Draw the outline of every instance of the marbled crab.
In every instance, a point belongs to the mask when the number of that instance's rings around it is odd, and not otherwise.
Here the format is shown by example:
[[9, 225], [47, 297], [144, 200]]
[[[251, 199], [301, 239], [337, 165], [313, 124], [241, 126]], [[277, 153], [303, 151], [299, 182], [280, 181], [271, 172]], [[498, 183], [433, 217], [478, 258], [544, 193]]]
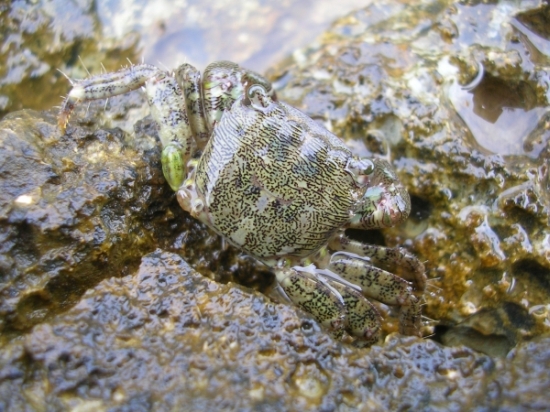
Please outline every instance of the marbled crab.
[[[339, 339], [345, 332], [368, 345], [378, 339], [381, 317], [366, 297], [399, 307], [400, 333], [421, 336], [421, 308], [419, 297], [424, 290], [426, 281], [423, 264], [405, 249], [368, 245], [346, 237], [345, 228], [373, 229], [393, 226], [406, 219], [410, 210], [410, 197], [388, 162], [381, 159], [363, 159], [355, 157], [340, 139], [298, 110], [278, 100], [272, 86], [266, 79], [231, 62], [218, 62], [207, 66], [202, 79], [198, 70], [188, 64], [182, 65], [172, 74], [150, 65], [141, 64], [74, 82], [59, 115], [59, 125], [64, 131], [71, 112], [78, 103], [125, 93], [144, 86], [153, 117], [158, 124], [161, 143], [163, 171], [182, 208], [246, 253], [258, 259], [274, 271], [278, 283], [289, 299], [309, 313]], [[392, 274], [397, 268], [402, 277]]]

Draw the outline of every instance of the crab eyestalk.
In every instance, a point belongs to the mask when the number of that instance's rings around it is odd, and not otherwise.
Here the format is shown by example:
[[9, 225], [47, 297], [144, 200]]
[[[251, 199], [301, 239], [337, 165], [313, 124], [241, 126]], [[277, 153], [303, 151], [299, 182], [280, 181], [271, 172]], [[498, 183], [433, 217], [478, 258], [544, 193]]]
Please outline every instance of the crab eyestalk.
[[379, 159], [373, 159], [374, 169], [368, 177], [368, 186], [358, 205], [356, 212], [350, 222], [350, 227], [354, 228], [369, 229], [392, 227], [406, 220], [410, 212], [410, 198], [406, 189], [397, 176], [392, 166], [387, 161]]

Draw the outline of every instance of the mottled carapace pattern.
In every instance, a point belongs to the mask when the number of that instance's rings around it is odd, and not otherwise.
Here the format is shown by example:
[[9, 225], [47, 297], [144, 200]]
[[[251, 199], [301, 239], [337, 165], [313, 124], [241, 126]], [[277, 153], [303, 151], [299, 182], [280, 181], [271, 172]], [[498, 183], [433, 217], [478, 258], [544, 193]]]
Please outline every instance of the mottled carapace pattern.
[[274, 104], [267, 114], [242, 103], [237, 103], [226, 113], [212, 135], [199, 164], [196, 178], [197, 190], [203, 194], [212, 226], [233, 243], [260, 258], [267, 259], [290, 255], [303, 258], [327, 243], [326, 239], [347, 222], [354, 207], [359, 187], [346, 169], [351, 153], [342, 145], [336, 146], [331, 142], [332, 136], [313, 121], [295, 109], [283, 103]]

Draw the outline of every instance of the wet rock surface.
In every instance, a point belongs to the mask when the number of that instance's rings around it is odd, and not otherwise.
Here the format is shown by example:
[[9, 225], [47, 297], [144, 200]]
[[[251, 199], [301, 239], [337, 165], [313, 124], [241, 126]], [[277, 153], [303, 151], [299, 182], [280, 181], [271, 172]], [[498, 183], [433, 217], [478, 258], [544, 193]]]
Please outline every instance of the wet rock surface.
[[[55, 113], [20, 111], [6, 116], [0, 124], [0, 173], [2, 187], [0, 191], [0, 232], [2, 239], [0, 258], [2, 274], [0, 290], [0, 329], [4, 336], [24, 331], [77, 303], [84, 292], [106, 278], [134, 273], [143, 255], [160, 246], [177, 251], [204, 273], [218, 280], [226, 281], [241, 263], [244, 267], [256, 265], [243, 257], [238, 257], [234, 250], [221, 250], [220, 239], [211, 235], [204, 227], [181, 210], [172, 192], [166, 186], [160, 167], [160, 151], [155, 139], [156, 129], [150, 120], [139, 121], [132, 136], [124, 133], [121, 129], [99, 130], [84, 113], [80, 122], [89, 126], [70, 128], [65, 136], [57, 130]], [[89, 107], [87, 115], [100, 120], [103, 107]], [[119, 108], [129, 108], [135, 102], [131, 96]], [[253, 275], [246, 284], [262, 283]]]
[[203, 69], [211, 62], [224, 59], [238, 62], [255, 71], [263, 72], [288, 53], [313, 41], [338, 16], [344, 15], [357, 7], [356, 0], [342, 0], [337, 3], [311, 0], [242, 0], [237, 8], [233, 3], [214, 0], [158, 0], [153, 3], [146, 0], [48, 0], [23, 1], [4, 1], [0, 5], [0, 80], [0, 117], [13, 110], [28, 109], [45, 110], [59, 104], [59, 97], [67, 93], [67, 80], [64, 75], [78, 79], [87, 77], [89, 72], [94, 74], [116, 70], [133, 62], [144, 61], [170, 68], [186, 62]]
[[446, 348], [428, 340], [390, 336], [383, 345], [362, 351], [334, 341], [314, 323], [299, 316], [291, 306], [273, 303], [263, 295], [231, 284], [224, 285], [211, 281], [195, 272], [177, 255], [159, 250], [143, 257], [141, 266], [135, 275], [105, 280], [86, 293], [78, 304], [52, 321], [36, 327], [19, 342], [12, 342], [3, 349], [1, 360], [0, 406], [4, 410], [70, 410], [243, 410], [458, 410], [522, 408], [532, 410], [546, 406], [539, 390], [550, 383], [546, 372], [550, 364], [550, 356], [545, 349], [549, 340], [537, 340], [519, 347], [505, 360], [494, 360], [464, 347]]
[[[159, 153], [153, 142], [137, 138], [125, 145], [121, 130], [91, 132], [83, 130], [63, 136], [57, 132], [53, 115], [27, 111], [8, 115], [2, 122], [0, 155], [2, 183], [1, 205], [2, 261], [1, 316], [3, 333], [15, 329], [25, 331], [57, 312], [77, 302], [86, 289], [93, 286], [111, 273], [127, 274], [135, 271], [144, 252], [148, 251], [145, 245], [153, 241], [159, 242], [171, 233], [166, 217], [170, 212], [170, 196], [164, 193], [163, 179], [154, 166]], [[136, 156], [136, 149], [141, 143], [147, 147], [141, 150], [142, 156]]]
[[299, 52], [269, 73], [279, 87], [277, 94], [342, 136], [359, 156], [388, 155], [412, 194], [413, 210], [410, 220], [399, 228], [361, 235], [366, 242], [405, 246], [426, 262], [430, 286], [423, 312], [433, 320], [436, 341], [397, 337], [395, 322], [389, 318], [384, 322], [385, 343], [361, 350], [333, 340], [303, 313], [228, 280], [265, 290], [272, 278], [263, 268], [229, 248], [181, 210], [161, 175], [156, 130], [140, 93], [112, 99], [106, 111], [102, 101], [78, 107], [65, 136], [56, 129], [55, 112], [15, 111], [0, 121], [0, 329], [0, 410], [478, 410], [545, 410], [550, 400], [548, 393], [550, 305], [549, 176], [549, 89], [548, 6], [539, 1], [524, 2], [521, 10], [507, 3], [455, 2], [377, 3], [336, 22], [317, 44]]
[[44, 109], [59, 104], [59, 96], [66, 93], [66, 79], [59, 70], [72, 76], [86, 76], [86, 69], [100, 73], [102, 65], [109, 70], [116, 70], [126, 58], [135, 60], [138, 55], [136, 33], [119, 40], [115, 43], [101, 36], [101, 26], [92, 0], [64, 1], [54, 0], [30, 2], [23, 1], [3, 2], [0, 6], [0, 25], [3, 29], [0, 38], [0, 115], [25, 108]]
[[550, 263], [548, 181], [548, 155], [550, 83], [547, 48], [550, 40], [538, 38], [538, 53], [534, 53], [532, 26], [547, 18], [550, 8], [542, 3], [532, 2], [529, 9], [511, 9], [507, 3], [462, 2], [451, 5], [440, 2], [390, 3], [373, 5], [339, 20], [318, 45], [305, 50], [272, 72], [280, 87], [279, 96], [325, 124], [363, 155], [384, 154], [391, 157], [412, 197], [413, 209], [408, 222], [400, 227], [389, 230], [372, 240], [391, 246], [403, 244], [425, 261], [431, 292], [426, 298], [425, 315], [437, 321], [435, 338], [444, 342], [463, 343], [500, 357], [521, 340], [549, 332]]

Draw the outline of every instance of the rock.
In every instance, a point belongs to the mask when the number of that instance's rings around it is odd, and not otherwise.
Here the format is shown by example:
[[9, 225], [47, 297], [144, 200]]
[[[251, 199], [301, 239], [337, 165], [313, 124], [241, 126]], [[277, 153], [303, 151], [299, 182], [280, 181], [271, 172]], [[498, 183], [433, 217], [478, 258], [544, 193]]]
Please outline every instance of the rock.
[[[0, 330], [3, 334], [24, 331], [77, 303], [84, 292], [106, 278], [134, 273], [143, 255], [161, 246], [178, 251], [200, 270], [220, 280], [229, 278], [237, 259], [246, 267], [255, 267], [244, 258], [239, 258], [234, 250], [221, 251], [220, 240], [212, 236], [205, 227], [182, 211], [163, 178], [159, 159], [160, 151], [154, 138], [144, 133], [156, 133], [151, 121], [137, 122], [135, 135], [129, 136], [119, 129], [95, 130], [96, 123], [85, 117], [80, 121], [88, 126], [71, 128], [65, 136], [57, 130], [55, 114], [21, 111], [6, 116], [0, 124], [0, 232], [2, 240], [0, 255], [2, 278], [0, 289]], [[89, 108], [88, 115], [99, 119], [103, 110], [98, 106]], [[248, 284], [261, 283], [262, 271], [257, 271], [261, 279], [250, 277]]]
[[[163, 179], [158, 170], [158, 151], [153, 142], [140, 139], [124, 144], [121, 130], [91, 132], [81, 129], [65, 137], [56, 131], [54, 115], [25, 111], [10, 114], [2, 121], [0, 155], [1, 194], [0, 198], [2, 245], [1, 329], [5, 333], [15, 329], [24, 331], [78, 301], [85, 291], [113, 273], [121, 275], [135, 271], [148, 243], [157, 242], [169, 233], [170, 193], [164, 193]], [[158, 221], [165, 228], [155, 227]], [[145, 213], [133, 213], [138, 208]]]
[[23, 345], [13, 340], [2, 352], [0, 371], [0, 409], [5, 410], [60, 410], [92, 408], [98, 410], [285, 410], [476, 410], [512, 407], [535, 408], [544, 404], [543, 386], [550, 384], [547, 372], [550, 362], [547, 340], [537, 340], [517, 348], [506, 360], [494, 360], [464, 347], [447, 348], [429, 340], [391, 335], [382, 346], [358, 349], [333, 340], [314, 322], [305, 318], [289, 305], [273, 303], [263, 295], [232, 284], [221, 285], [195, 272], [177, 255], [158, 250], [145, 256], [137, 274], [104, 280], [86, 293], [78, 304], [50, 321], [37, 326], [23, 338]]
[[[382, 154], [391, 158], [412, 197], [411, 218], [399, 228], [361, 235], [363, 240], [392, 246], [405, 245], [425, 262], [430, 283], [423, 314], [436, 321], [436, 339], [449, 342], [444, 333], [455, 326], [461, 329], [451, 338], [500, 357], [520, 341], [549, 332], [550, 264], [548, 180], [550, 137], [548, 125], [550, 54], [548, 32], [539, 24], [547, 18], [550, 8], [543, 3], [515, 8], [503, 3], [486, 4], [481, 2], [429, 5], [422, 2], [391, 2], [375, 3], [336, 22], [317, 44], [294, 55], [269, 73], [279, 87], [278, 95], [330, 128], [361, 155]], [[486, 337], [500, 341], [503, 345], [478, 345]], [[472, 32], [472, 20], [479, 29]]]
[[0, 60], [0, 117], [9, 112], [26, 108], [45, 109], [59, 104], [59, 96], [67, 92], [67, 80], [64, 73], [74, 78], [87, 76], [87, 70], [99, 73], [104, 66], [107, 70], [114, 70], [120, 67], [120, 62], [128, 59], [137, 60], [139, 55], [136, 33], [127, 34], [124, 39], [120, 39], [115, 43], [110, 39], [105, 38], [101, 23], [96, 11], [97, 3], [91, 0], [67, 1], [63, 0], [39, 1], [33, 2], [6, 2], [0, 5], [0, 25], [3, 29], [1, 41]]

